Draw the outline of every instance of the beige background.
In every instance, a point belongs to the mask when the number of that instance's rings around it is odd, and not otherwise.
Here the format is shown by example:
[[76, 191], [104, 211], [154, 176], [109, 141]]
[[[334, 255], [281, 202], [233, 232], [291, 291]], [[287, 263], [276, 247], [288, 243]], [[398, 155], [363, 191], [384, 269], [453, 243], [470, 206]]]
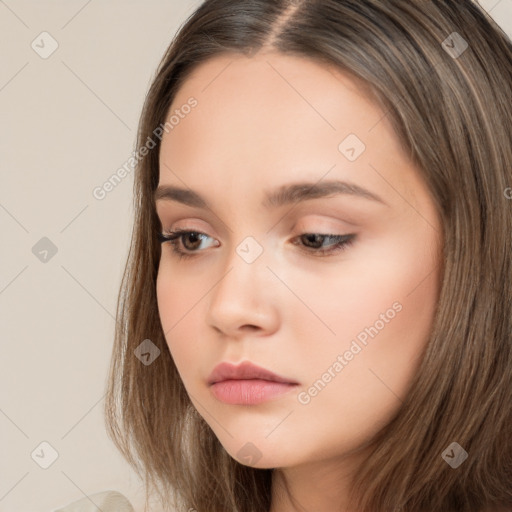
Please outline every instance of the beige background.
[[[131, 232], [132, 212], [132, 172], [102, 200], [95, 198], [92, 191], [103, 184], [132, 154], [142, 102], [157, 64], [179, 26], [201, 2], [189, 0], [144, 1], [140, 0], [86, 0], [54, 1], [0, 0], [0, 167], [1, 177], [0, 200], [1, 253], [0, 280], [1, 348], [0, 371], [0, 512], [47, 512], [99, 491], [114, 489], [127, 496], [139, 512], [144, 509], [142, 484], [118, 453], [104, 431], [102, 411], [106, 374], [112, 347], [116, 299]], [[512, 0], [482, 0], [482, 4], [512, 38]], [[52, 447], [59, 455], [46, 470], [38, 465], [51, 462]], [[56, 51], [47, 58], [40, 57], [51, 50], [58, 43]]]

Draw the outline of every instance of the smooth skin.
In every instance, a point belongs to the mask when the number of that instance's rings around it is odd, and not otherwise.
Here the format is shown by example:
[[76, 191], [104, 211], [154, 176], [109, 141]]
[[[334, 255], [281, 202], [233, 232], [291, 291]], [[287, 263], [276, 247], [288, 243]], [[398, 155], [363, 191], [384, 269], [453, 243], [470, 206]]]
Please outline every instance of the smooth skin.
[[[179, 90], [170, 110], [178, 109], [194, 96], [198, 103], [161, 141], [159, 184], [191, 189], [205, 198], [211, 208], [191, 207], [174, 200], [158, 199], [156, 208], [164, 231], [184, 229], [205, 234], [203, 239], [187, 235], [177, 241], [179, 249], [193, 256], [179, 259], [170, 242], [163, 242], [157, 280], [158, 308], [169, 348], [190, 399], [230, 455], [246, 465], [237, 454], [250, 441], [257, 449], [251, 467], [275, 469], [271, 512], [291, 512], [296, 510], [281, 492], [284, 475], [294, 496], [306, 511], [338, 512], [346, 504], [351, 474], [360, 462], [366, 442], [397, 412], [414, 376], [429, 337], [439, 294], [442, 262], [442, 229], [436, 207], [418, 169], [409, 161], [381, 108], [367, 98], [361, 85], [343, 73], [310, 60], [269, 52], [247, 57], [232, 54], [214, 58], [199, 66]], [[236, 364], [247, 360], [300, 383], [296, 389], [259, 405], [227, 405], [214, 397], [205, 381], [215, 365], [225, 360]], [[305, 181], [319, 183], [329, 180], [345, 180], [378, 195], [383, 202], [352, 194], [339, 194], [300, 201], [274, 208], [262, 205], [265, 193], [287, 184]], [[375, 325], [390, 309], [396, 313], [383, 326], [339, 372], [331, 370], [331, 380], [305, 404], [298, 401], [299, 392], [307, 393], [365, 329]], [[329, 237], [302, 236], [313, 233], [332, 235], [356, 234], [352, 244], [331, 255], [318, 254], [338, 241]], [[367, 146], [353, 162], [338, 146], [352, 133]], [[247, 237], [253, 237], [264, 251], [250, 264], [236, 250]], [[392, 308], [393, 303], [402, 305], [399, 313]]]

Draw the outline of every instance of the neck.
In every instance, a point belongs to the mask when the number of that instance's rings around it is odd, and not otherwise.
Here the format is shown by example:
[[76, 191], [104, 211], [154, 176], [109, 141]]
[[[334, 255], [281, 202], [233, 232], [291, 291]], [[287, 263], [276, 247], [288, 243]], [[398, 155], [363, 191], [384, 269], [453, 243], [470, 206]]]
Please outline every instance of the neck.
[[341, 465], [339, 458], [328, 461], [320, 461], [290, 468], [277, 468], [273, 471], [272, 484], [272, 496], [270, 512], [316, 512], [320, 510], [324, 512], [358, 512], [349, 506], [350, 473], [348, 464]]

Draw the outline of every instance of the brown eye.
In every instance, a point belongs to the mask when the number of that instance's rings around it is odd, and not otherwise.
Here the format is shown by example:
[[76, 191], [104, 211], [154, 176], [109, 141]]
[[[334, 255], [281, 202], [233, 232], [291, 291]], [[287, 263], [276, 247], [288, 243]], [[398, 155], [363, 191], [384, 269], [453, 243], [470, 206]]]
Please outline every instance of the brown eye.
[[[193, 257], [196, 253], [203, 252], [198, 250], [198, 248], [205, 239], [210, 237], [203, 233], [190, 230], [179, 230], [166, 233], [160, 233], [158, 237], [161, 243], [168, 242], [171, 244], [174, 253], [178, 255], [181, 258]], [[181, 248], [181, 245], [186, 248], [184, 252]], [[184, 243], [187, 239], [191, 244]], [[191, 253], [185, 252], [187, 251], [191, 251]]]
[[[294, 241], [293, 244], [302, 245], [307, 248], [308, 252], [312, 252], [321, 255], [329, 255], [345, 249], [352, 244], [356, 235], [354, 234], [340, 235], [312, 233], [305, 233], [296, 238], [301, 242]], [[322, 247], [323, 243], [327, 238], [335, 241], [326, 246], [326, 248], [319, 250]]]

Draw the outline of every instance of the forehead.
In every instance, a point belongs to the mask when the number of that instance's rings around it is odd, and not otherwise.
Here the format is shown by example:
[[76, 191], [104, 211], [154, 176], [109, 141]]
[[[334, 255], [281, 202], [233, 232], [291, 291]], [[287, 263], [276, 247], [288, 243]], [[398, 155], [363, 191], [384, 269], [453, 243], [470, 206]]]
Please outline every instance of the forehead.
[[357, 119], [361, 117], [383, 115], [378, 106], [369, 100], [371, 87], [360, 79], [326, 64], [309, 59], [272, 52], [256, 55], [250, 58], [236, 54], [219, 55], [197, 66], [181, 86], [171, 106], [169, 114], [186, 103], [192, 95], [199, 100], [200, 111], [224, 109], [223, 121], [234, 120], [237, 113], [242, 118], [246, 112], [252, 114], [252, 118], [244, 120], [253, 122], [274, 120], [274, 124], [266, 126], [267, 131], [284, 126], [289, 130], [297, 116], [311, 118], [312, 129], [328, 129], [335, 131], [343, 127], [342, 120], [350, 122], [351, 128], [356, 129]]
[[[218, 56], [199, 65], [183, 83], [168, 112], [167, 119], [174, 115], [173, 129], [164, 134], [160, 155], [160, 169], [171, 168], [177, 175], [161, 172], [160, 183], [178, 183], [176, 175], [185, 180], [187, 186], [195, 188], [207, 177], [216, 176], [223, 186], [241, 187], [248, 191], [254, 186], [278, 184], [290, 180], [290, 176], [306, 180], [318, 180], [328, 173], [328, 178], [355, 181], [377, 191], [382, 189], [383, 183], [375, 168], [396, 174], [409, 164], [402, 152], [397, 138], [381, 108], [371, 99], [369, 87], [359, 79], [326, 65], [308, 59], [267, 52], [249, 58], [235, 54]], [[350, 160], [345, 153], [346, 139], [359, 145], [356, 149], [360, 154], [356, 160]], [[192, 108], [183, 108], [192, 98], [198, 103]]]

